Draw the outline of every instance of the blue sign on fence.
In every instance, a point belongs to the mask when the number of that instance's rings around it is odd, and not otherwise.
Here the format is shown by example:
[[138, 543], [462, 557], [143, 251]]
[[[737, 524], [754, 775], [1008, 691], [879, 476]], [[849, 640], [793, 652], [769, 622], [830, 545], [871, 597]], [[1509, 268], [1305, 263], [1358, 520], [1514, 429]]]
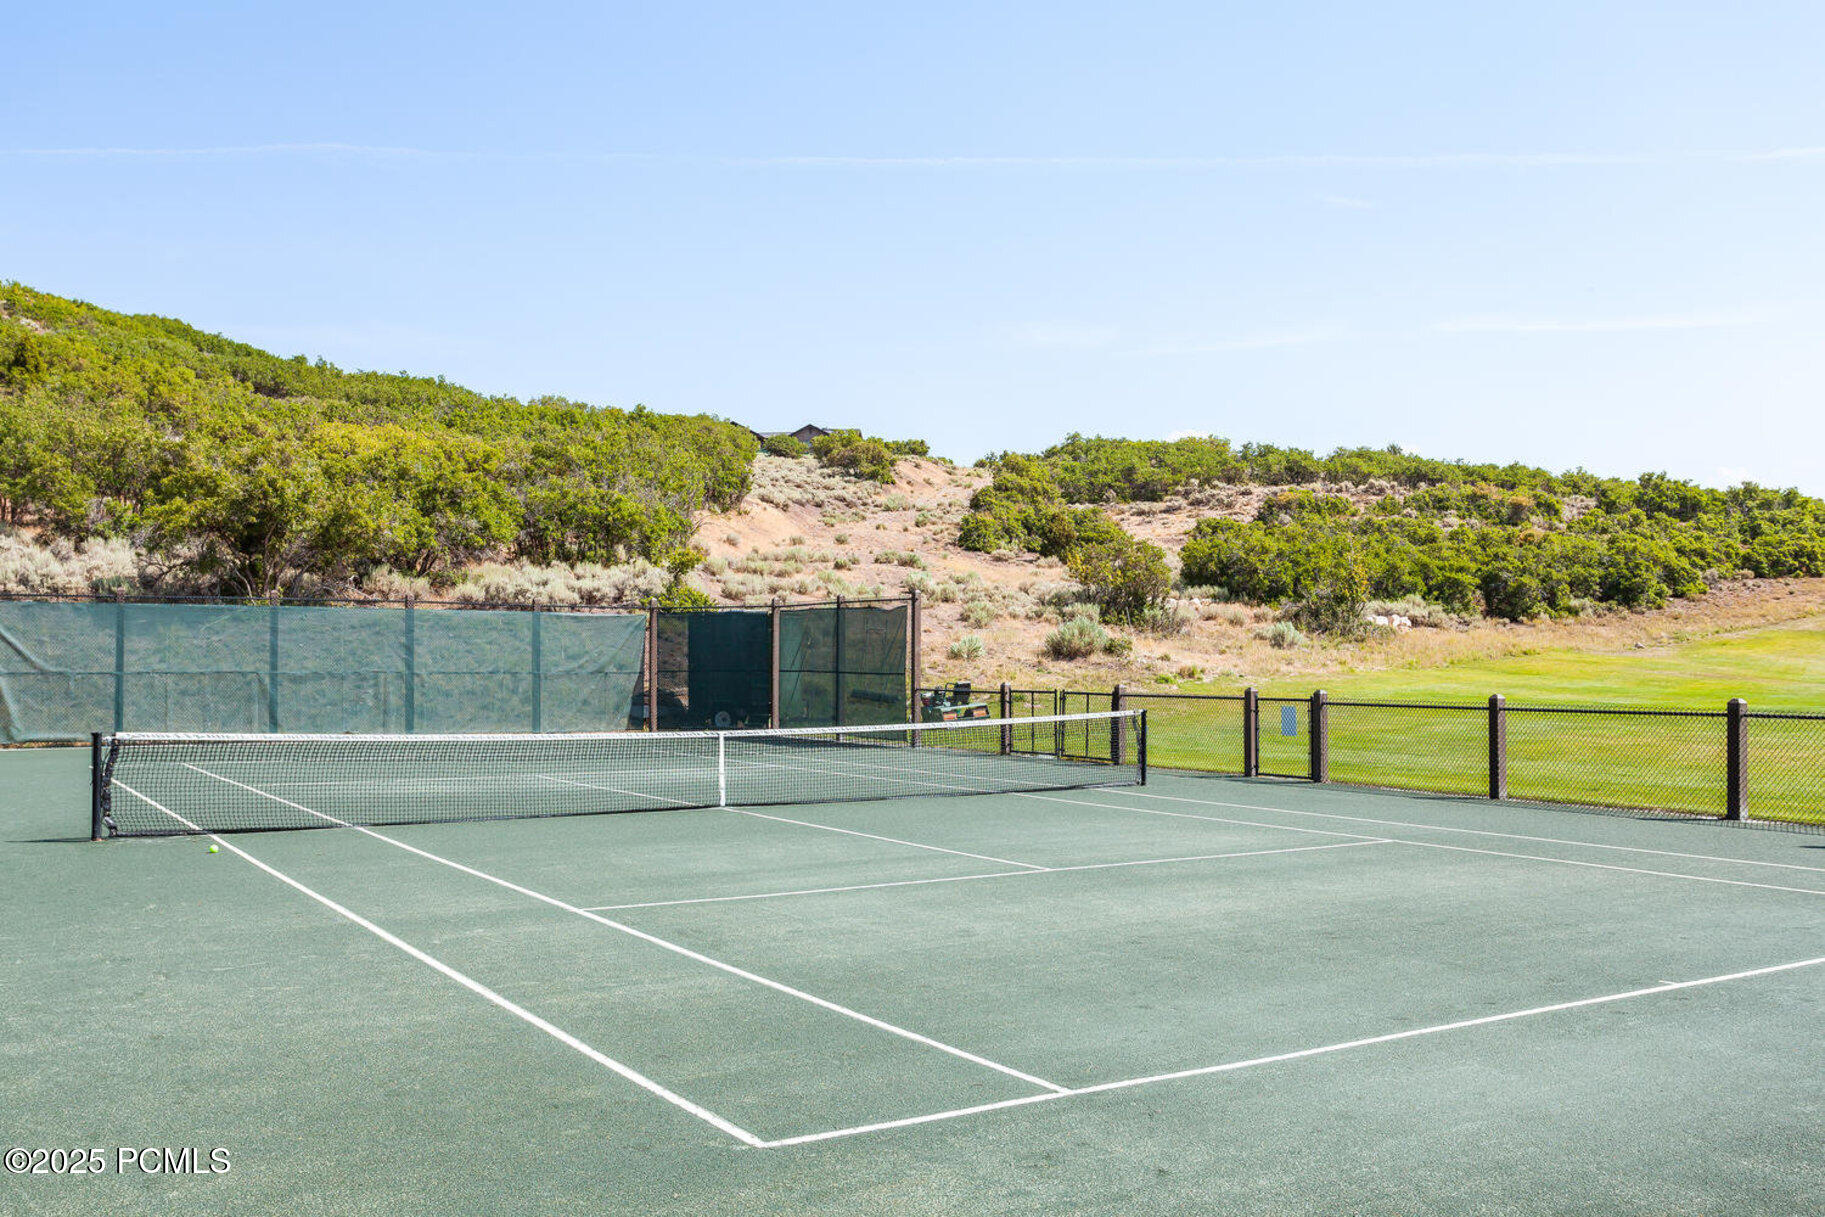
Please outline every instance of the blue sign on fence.
[[1298, 719], [1297, 706], [1282, 706], [1281, 717], [1281, 735], [1286, 736], [1296, 736], [1298, 732]]

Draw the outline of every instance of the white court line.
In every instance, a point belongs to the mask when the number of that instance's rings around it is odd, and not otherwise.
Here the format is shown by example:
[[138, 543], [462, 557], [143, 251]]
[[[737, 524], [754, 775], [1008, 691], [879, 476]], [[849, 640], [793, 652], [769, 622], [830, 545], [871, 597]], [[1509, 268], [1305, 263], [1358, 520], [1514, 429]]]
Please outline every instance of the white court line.
[[1166, 795], [1122, 787], [1123, 792], [1137, 797], [1287, 814], [1386, 826], [1475, 835], [1605, 850], [1640, 853], [1745, 866], [1786, 869], [1825, 873], [1825, 867], [1728, 857], [1523, 834], [1403, 821], [1264, 805]]
[[654, 799], [687, 808], [700, 806], [689, 801], [617, 787], [600, 785], [544, 774], [534, 774], [533, 776], [546, 781], [602, 791], [624, 794], [639, 798]]
[[[1449, 845], [1445, 843], [1386, 836], [1387, 841], [1416, 847], [1477, 854], [1634, 874], [1681, 879], [1689, 881], [1820, 896], [1825, 896], [1825, 889], [1812, 889], [1634, 867], [1549, 856]], [[1142, 814], [1194, 819], [1220, 823], [1282, 828], [1288, 831], [1304, 833], [1323, 831], [1288, 825], [1273, 825], [1224, 817], [1056, 797], [1056, 801], [1108, 808]], [[1227, 806], [1252, 806], [1185, 799], [1180, 801]], [[1253, 810], [1280, 810], [1255, 806]]]
[[[212, 841], [403, 952], [618, 1075], [748, 1145], [759, 1148], [766, 1144], [762, 1139], [595, 1048], [433, 956], [261, 860], [219, 834], [206, 834]], [[115, 778], [112, 783], [194, 831], [199, 831], [198, 826]]]
[[1060, 1094], [1040, 1094], [898, 1119], [767, 1141], [762, 1148], [779, 1148], [958, 1118], [964, 1116], [1064, 1098], [1131, 1088], [1194, 1077], [1213, 1075], [1399, 1041], [1677, 991], [1781, 973], [1825, 964], [1825, 956], [1681, 982], [1667, 982], [1637, 989], [1435, 1025], [1256, 1058], [1077, 1087]]
[[1027, 868], [1034, 871], [1045, 871], [1053, 868], [1025, 862], [953, 849], [818, 823], [793, 819], [746, 809], [741, 807], [730, 806], [723, 809], [736, 813], [793, 825], [858, 837], [1000, 864]]
[[767, 899], [1001, 878], [1131, 867], [1151, 866], [1278, 854], [1306, 852], [1392, 843], [1385, 839], [1372, 838], [1311, 846], [1304, 846], [1077, 865], [848, 885], [843, 886], [713, 897], [688, 898], [606, 906], [593, 906], [589, 911], [607, 911]]
[[1064, 1091], [1064, 1087], [877, 1018], [730, 964], [545, 894], [438, 855], [360, 825], [345, 821], [185, 762], [187, 768], [369, 836], [422, 857], [618, 931], [674, 953], [868, 1025], [1050, 1091]]

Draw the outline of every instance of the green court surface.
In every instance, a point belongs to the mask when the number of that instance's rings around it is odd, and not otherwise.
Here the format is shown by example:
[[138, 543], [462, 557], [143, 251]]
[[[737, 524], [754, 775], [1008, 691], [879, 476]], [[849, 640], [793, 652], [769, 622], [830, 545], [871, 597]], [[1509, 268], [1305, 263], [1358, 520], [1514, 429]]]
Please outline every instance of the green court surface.
[[0, 1212], [10, 1213], [1800, 1213], [1825, 1196], [1825, 835], [1156, 770], [1145, 787], [226, 835], [213, 856], [200, 836], [89, 843], [86, 750], [0, 753], [1, 1069], [9, 1148], [177, 1147], [229, 1150], [227, 1174], [5, 1175]]

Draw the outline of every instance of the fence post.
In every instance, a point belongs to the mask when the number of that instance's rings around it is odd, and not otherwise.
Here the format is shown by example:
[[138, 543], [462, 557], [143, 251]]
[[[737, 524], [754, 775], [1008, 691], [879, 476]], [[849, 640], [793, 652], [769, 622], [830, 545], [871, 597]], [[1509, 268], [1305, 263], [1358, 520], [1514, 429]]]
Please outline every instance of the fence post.
[[1507, 762], [1505, 697], [1498, 693], [1490, 696], [1488, 704], [1488, 797], [1492, 800], [1503, 800], [1507, 798]]
[[921, 642], [922, 620], [920, 592], [912, 588], [909, 592], [908, 630], [909, 668], [912, 688], [913, 722], [921, 721], [918, 691], [922, 683], [922, 655]]
[[405, 598], [404, 613], [405, 683], [404, 692], [404, 709], [405, 731], [410, 733], [416, 730], [416, 641], [415, 596], [409, 593]]
[[103, 807], [104, 803], [104, 752], [101, 732], [91, 733], [91, 816], [92, 842], [104, 839]]
[[998, 717], [1004, 721], [1000, 733], [1000, 749], [1003, 756], [1012, 754], [1013, 732], [1010, 720], [1012, 716], [1012, 696], [1009, 684], [1005, 681], [1000, 683], [998, 692], [999, 700], [999, 708]]
[[833, 702], [834, 725], [840, 726], [845, 724], [844, 683], [845, 650], [845, 620], [844, 597], [840, 594], [835, 596], [834, 625]]
[[783, 726], [782, 717], [780, 669], [781, 645], [781, 609], [778, 597], [773, 597], [770, 608], [770, 726], [777, 728]]
[[1259, 707], [1258, 690], [1251, 686], [1244, 689], [1243, 697], [1243, 776], [1251, 778], [1259, 777]]
[[646, 730], [658, 731], [658, 720], [659, 643], [658, 630], [658, 608], [655, 602], [648, 601], [647, 649]]
[[281, 601], [279, 593], [273, 592], [269, 598], [269, 621], [268, 674], [269, 678], [267, 714], [269, 731], [276, 732], [280, 730], [279, 692], [280, 676], [279, 658], [281, 619]]
[[1747, 704], [1745, 699], [1738, 697], [1730, 700], [1727, 706], [1726, 727], [1726, 819], [1740, 821], [1748, 818], [1748, 775]]
[[1311, 695], [1309, 717], [1310, 780], [1317, 783], [1329, 782], [1328, 696], [1321, 688]]
[[542, 666], [542, 615], [539, 607], [536, 603], [532, 606], [530, 639], [531, 649], [531, 728], [534, 733], [542, 730], [543, 675]]
[[[1124, 762], [1124, 744], [1125, 720], [1118, 717], [1112, 721], [1112, 738], [1111, 745], [1112, 763], [1118, 766]], [[1123, 687], [1118, 683], [1113, 686], [1111, 697], [1111, 709], [1119, 715], [1123, 708]]]
[[113, 730], [117, 733], [125, 729], [124, 720], [126, 666], [125, 656], [126, 644], [126, 605], [123, 593], [116, 592], [115, 604], [114, 671]]

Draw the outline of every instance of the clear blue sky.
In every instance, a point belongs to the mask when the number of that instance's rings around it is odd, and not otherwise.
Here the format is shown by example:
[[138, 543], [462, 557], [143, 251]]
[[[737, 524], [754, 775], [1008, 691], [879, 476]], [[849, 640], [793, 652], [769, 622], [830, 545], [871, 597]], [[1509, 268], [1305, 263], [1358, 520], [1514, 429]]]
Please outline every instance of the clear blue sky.
[[952, 457], [1045, 446], [1072, 430], [1152, 438], [1193, 431], [1318, 448], [1394, 442], [1431, 455], [1825, 487], [1825, 5], [1807, 3], [1261, 4], [466, 4], [120, 5], [75, 3], [11, 8], [0, 85], [0, 276], [125, 310], [160, 312], [267, 347], [356, 367], [436, 373], [487, 391], [717, 414], [769, 428], [814, 421], [927, 438]]

